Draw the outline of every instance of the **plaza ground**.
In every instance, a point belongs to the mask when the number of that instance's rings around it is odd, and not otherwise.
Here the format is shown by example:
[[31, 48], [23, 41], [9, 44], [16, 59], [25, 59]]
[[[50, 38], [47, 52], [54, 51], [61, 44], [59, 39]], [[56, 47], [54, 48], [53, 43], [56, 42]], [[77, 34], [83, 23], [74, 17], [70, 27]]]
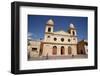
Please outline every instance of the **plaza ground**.
[[77, 55], [75, 56], [43, 56], [30, 58], [28, 59], [29, 61], [36, 60], [50, 60], [63, 59], [81, 59], [88, 58], [88, 55]]

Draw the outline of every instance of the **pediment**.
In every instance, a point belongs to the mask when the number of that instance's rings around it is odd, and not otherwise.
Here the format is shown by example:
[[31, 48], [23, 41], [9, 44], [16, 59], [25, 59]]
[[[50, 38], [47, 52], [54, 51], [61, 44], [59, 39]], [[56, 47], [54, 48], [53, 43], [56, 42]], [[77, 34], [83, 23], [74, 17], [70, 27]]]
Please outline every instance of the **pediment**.
[[69, 35], [69, 33], [62, 30], [54, 32], [54, 34], [65, 35]]

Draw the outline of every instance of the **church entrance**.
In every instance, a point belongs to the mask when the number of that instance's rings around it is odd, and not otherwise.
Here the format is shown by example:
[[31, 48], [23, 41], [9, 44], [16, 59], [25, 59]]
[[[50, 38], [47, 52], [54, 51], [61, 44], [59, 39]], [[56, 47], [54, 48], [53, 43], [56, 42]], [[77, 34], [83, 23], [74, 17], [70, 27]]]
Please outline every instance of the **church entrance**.
[[55, 55], [57, 54], [57, 47], [55, 46], [53, 46], [53, 53], [52, 51], [53, 55]]
[[64, 55], [65, 54], [65, 50], [64, 46], [61, 46], [61, 55]]

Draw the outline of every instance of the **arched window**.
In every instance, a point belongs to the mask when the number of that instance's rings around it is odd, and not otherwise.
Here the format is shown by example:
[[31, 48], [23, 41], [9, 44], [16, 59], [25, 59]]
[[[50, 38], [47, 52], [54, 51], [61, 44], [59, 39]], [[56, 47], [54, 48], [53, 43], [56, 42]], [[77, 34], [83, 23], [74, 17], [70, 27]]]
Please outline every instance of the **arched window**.
[[52, 54], [55, 55], [57, 54], [57, 47], [55, 46], [53, 46], [53, 49]]
[[65, 54], [65, 50], [64, 46], [61, 46], [61, 55]]
[[68, 53], [69, 55], [72, 54], [72, 49], [69, 45], [68, 49]]
[[49, 26], [48, 31], [49, 32], [51, 32], [51, 28]]
[[75, 35], [75, 32], [73, 30], [73, 35]]

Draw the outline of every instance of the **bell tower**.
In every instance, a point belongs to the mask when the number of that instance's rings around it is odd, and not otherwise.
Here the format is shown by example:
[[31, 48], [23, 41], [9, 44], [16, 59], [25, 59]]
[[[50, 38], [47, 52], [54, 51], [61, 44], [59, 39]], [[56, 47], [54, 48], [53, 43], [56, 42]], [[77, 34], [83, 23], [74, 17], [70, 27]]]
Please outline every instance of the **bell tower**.
[[69, 30], [68, 31], [71, 36], [77, 36], [76, 29], [72, 23], [69, 25]]
[[45, 33], [53, 33], [54, 21], [51, 19], [49, 19], [46, 24]]
[[48, 42], [52, 41], [51, 38], [52, 40], [52, 36], [54, 25], [54, 21], [51, 19], [49, 19], [46, 24], [45, 31], [44, 41]]

